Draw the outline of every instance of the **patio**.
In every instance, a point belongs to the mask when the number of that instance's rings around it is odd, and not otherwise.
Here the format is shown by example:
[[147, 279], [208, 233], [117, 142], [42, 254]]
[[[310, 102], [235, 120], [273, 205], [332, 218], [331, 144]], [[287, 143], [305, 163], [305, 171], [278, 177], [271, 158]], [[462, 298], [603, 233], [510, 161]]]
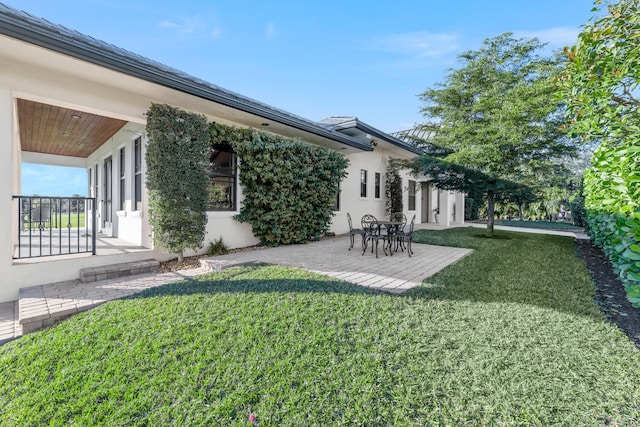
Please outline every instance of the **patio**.
[[262, 262], [297, 267], [371, 288], [396, 293], [401, 293], [420, 284], [423, 280], [470, 253], [470, 249], [426, 245], [413, 243], [414, 256], [408, 257], [406, 252], [398, 252], [391, 256], [384, 256], [381, 249], [379, 259], [369, 250], [363, 255], [358, 236], [353, 250], [348, 251], [349, 243], [348, 237], [337, 237], [301, 245], [293, 245], [247, 251], [201, 260], [213, 269], [244, 263]]
[[[0, 344], [22, 335], [24, 325], [27, 332], [53, 324], [59, 320], [79, 312], [87, 310], [107, 301], [131, 295], [146, 289], [181, 280], [213, 270], [227, 268], [243, 264], [260, 262], [279, 264], [298, 267], [371, 288], [394, 293], [401, 293], [418, 285], [425, 279], [468, 254], [472, 250], [419, 244], [414, 244], [414, 254], [411, 258], [402, 252], [389, 256], [376, 257], [369, 252], [362, 255], [361, 249], [348, 251], [349, 239], [346, 235], [306, 244], [269, 248], [263, 248], [203, 259], [201, 268], [161, 274], [147, 273], [133, 276], [82, 283], [78, 280], [22, 288], [20, 300], [0, 304]], [[118, 245], [106, 245], [119, 251]]]

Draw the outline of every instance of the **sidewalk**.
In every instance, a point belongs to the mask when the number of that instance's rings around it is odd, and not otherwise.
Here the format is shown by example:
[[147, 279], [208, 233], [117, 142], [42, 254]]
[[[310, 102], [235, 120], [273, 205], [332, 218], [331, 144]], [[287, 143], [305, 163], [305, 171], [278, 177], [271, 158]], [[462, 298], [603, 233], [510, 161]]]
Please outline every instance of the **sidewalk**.
[[[588, 240], [589, 236], [582, 230], [578, 231], [564, 231], [543, 229], [535, 228], [517, 227], [509, 226], [495, 225], [493, 229], [500, 230], [504, 230], [508, 231], [530, 233], [555, 235], [573, 237], [577, 239], [584, 239]], [[482, 228], [486, 229], [486, 224], [483, 224], [467, 222], [466, 221], [465, 226], [469, 226], [477, 228]]]

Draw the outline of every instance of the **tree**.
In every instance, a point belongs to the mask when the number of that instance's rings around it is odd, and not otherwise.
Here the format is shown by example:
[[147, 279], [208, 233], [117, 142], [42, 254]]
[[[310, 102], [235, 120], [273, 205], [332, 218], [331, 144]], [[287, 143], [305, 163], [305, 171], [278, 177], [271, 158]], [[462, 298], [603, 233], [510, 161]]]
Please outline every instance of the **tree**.
[[542, 57], [537, 53], [544, 45], [536, 39], [514, 39], [509, 32], [499, 36], [485, 40], [480, 49], [468, 51], [459, 56], [462, 67], [450, 71], [444, 82], [426, 90], [420, 97], [427, 104], [421, 110], [428, 121], [423, 126], [432, 133], [432, 144], [453, 150], [440, 161], [422, 161], [422, 165], [430, 165], [431, 171], [447, 177], [446, 170], [449, 166], [458, 178], [446, 184], [448, 188], [466, 191], [470, 185], [480, 186], [485, 193], [488, 206], [487, 234], [493, 234], [494, 206], [497, 191], [500, 198], [505, 198], [507, 190], [514, 193], [518, 183], [514, 180], [525, 171], [529, 163], [549, 159], [572, 152], [575, 148], [569, 139], [563, 136], [559, 129], [562, 117], [559, 103], [554, 102], [556, 87], [553, 78], [560, 66], [556, 57]]
[[146, 151], [147, 176], [146, 183], [149, 193], [149, 205], [150, 222], [155, 242], [161, 247], [178, 254], [178, 260], [182, 261], [184, 251], [189, 248], [196, 250], [201, 247], [204, 239], [206, 223], [206, 210], [208, 198], [208, 178], [206, 172], [206, 164], [210, 141], [208, 124], [205, 117], [183, 111], [167, 105], [153, 104], [147, 112], [147, 130], [149, 141]]

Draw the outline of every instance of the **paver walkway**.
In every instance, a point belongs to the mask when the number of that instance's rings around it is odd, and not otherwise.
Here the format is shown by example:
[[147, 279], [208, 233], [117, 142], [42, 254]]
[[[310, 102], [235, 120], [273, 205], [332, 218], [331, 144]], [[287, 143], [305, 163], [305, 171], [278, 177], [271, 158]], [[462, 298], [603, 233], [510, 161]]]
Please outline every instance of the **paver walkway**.
[[398, 252], [390, 256], [385, 256], [380, 246], [378, 259], [369, 251], [363, 255], [360, 243], [360, 237], [356, 236], [355, 248], [348, 252], [349, 239], [345, 237], [328, 239], [302, 245], [291, 245], [259, 250], [235, 253], [204, 260], [214, 268], [231, 264], [247, 262], [262, 262], [300, 267], [308, 270], [372, 288], [396, 293], [400, 293], [419, 285], [423, 280], [470, 253], [470, 249], [447, 247], [413, 243], [414, 256], [408, 257], [407, 252]]
[[[380, 248], [379, 259], [369, 252], [363, 255], [357, 239], [355, 249], [348, 252], [349, 238], [343, 236], [305, 244], [253, 250], [206, 259], [205, 267], [177, 272], [158, 274], [152, 273], [86, 283], [82, 283], [78, 280], [31, 287], [19, 310], [27, 312], [31, 318], [45, 326], [61, 315], [69, 315], [89, 309], [109, 300], [125, 297], [150, 288], [202, 274], [212, 269], [223, 268], [249, 262], [262, 262], [299, 267], [372, 288], [399, 293], [418, 285], [425, 279], [468, 254], [472, 250], [419, 244], [413, 243], [414, 256], [408, 257], [406, 252], [399, 252], [391, 256], [385, 256]], [[19, 336], [23, 333], [17, 312], [17, 305], [15, 301], [0, 304], [0, 344]]]

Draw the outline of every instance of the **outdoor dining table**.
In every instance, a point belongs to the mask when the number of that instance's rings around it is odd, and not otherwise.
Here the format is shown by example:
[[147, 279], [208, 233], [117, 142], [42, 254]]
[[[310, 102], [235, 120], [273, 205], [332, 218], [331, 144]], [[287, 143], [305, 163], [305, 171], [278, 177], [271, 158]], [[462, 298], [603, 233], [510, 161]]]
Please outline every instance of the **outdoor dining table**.
[[[386, 256], [387, 254], [386, 249], [389, 248], [389, 255], [393, 255], [392, 239], [391, 239], [394, 234], [398, 232], [399, 228], [405, 224], [405, 223], [401, 221], [379, 220], [373, 221], [366, 221], [366, 223], [371, 224], [370, 229], [374, 229], [377, 234], [378, 238], [384, 238], [385, 242], [383, 245], [383, 250]], [[386, 236], [382, 234], [383, 232], [382, 227], [385, 226], [387, 234]], [[366, 252], [366, 246], [362, 253]], [[377, 255], [377, 246], [376, 248], [376, 257]], [[373, 246], [372, 249], [373, 252]]]

